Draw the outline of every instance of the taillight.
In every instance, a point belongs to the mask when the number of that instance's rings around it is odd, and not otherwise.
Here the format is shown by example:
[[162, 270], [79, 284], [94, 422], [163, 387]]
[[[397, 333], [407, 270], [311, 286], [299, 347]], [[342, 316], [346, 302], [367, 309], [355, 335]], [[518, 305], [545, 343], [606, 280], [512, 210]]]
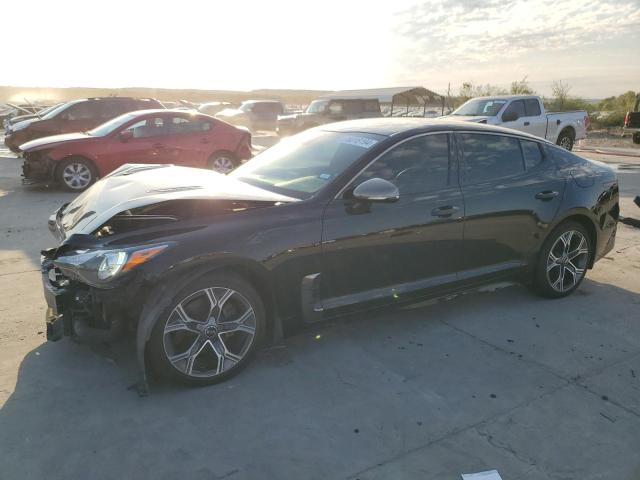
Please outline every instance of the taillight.
[[628, 127], [630, 120], [630, 112], [627, 112], [625, 116], [624, 122], [624, 126], [627, 127]]

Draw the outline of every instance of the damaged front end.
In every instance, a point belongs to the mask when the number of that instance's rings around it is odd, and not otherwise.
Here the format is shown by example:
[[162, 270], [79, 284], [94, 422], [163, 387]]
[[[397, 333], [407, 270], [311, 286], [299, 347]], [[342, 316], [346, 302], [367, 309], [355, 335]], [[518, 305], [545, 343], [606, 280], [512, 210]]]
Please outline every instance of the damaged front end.
[[23, 182], [28, 183], [34, 183], [47, 182], [53, 179], [53, 175], [55, 164], [47, 155], [45, 151], [35, 151], [31, 152], [25, 152], [24, 157], [24, 161], [22, 167]]

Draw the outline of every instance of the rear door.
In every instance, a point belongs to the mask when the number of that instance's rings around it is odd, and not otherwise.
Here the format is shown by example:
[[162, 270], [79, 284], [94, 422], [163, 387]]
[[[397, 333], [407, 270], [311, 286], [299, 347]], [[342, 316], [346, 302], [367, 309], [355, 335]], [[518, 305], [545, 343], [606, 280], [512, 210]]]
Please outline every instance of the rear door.
[[464, 244], [464, 271], [460, 274], [461, 279], [470, 279], [484, 275], [498, 275], [520, 267], [528, 263], [556, 214], [564, 191], [564, 179], [558, 176], [553, 161], [546, 157], [538, 142], [500, 134], [470, 133], [457, 133], [456, 137], [462, 161], [461, 168], [462, 189], [465, 201]]
[[175, 164], [196, 167], [205, 167], [209, 156], [215, 147], [212, 143], [212, 135], [213, 123], [197, 116], [187, 116], [175, 115], [168, 118], [168, 130], [167, 135], [163, 142], [167, 161]]
[[[322, 253], [323, 267], [321, 286], [325, 309], [344, 307], [359, 301], [400, 297], [406, 293], [443, 285], [456, 280], [456, 272], [461, 268], [464, 205], [458, 181], [456, 162], [450, 154], [450, 137], [445, 132], [414, 137], [399, 144], [381, 156], [356, 177], [343, 194], [333, 200], [326, 208], [323, 221]], [[352, 193], [355, 186], [372, 178], [382, 178], [396, 184], [401, 196], [395, 203], [362, 202], [354, 199]]]

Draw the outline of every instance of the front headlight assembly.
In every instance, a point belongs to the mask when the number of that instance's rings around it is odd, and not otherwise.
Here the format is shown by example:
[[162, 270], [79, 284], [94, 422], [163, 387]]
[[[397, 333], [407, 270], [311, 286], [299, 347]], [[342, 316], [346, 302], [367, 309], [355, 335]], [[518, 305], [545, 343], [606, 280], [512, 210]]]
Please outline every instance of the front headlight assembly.
[[68, 277], [82, 281], [91, 285], [100, 286], [110, 281], [114, 278], [150, 260], [168, 248], [169, 244], [150, 245], [118, 249], [77, 250], [66, 255], [60, 256], [54, 260], [54, 264]]

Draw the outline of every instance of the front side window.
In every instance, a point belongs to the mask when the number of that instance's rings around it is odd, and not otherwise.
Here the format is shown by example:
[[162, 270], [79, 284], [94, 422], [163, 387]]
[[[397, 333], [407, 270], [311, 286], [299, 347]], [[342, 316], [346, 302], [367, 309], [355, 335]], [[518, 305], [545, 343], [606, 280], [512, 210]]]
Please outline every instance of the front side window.
[[94, 118], [96, 113], [94, 108], [94, 102], [86, 101], [78, 103], [72, 105], [67, 109], [63, 112], [62, 117], [67, 120], [84, 120]]
[[353, 185], [357, 185], [372, 178], [381, 178], [395, 184], [402, 195], [431, 192], [448, 186], [450, 177], [449, 143], [447, 134], [433, 134], [418, 137], [408, 140], [389, 151], [379, 158], [357, 177]]
[[324, 113], [327, 107], [328, 103], [328, 101], [320, 100], [315, 100], [311, 102], [307, 108], [306, 112], [309, 113]]
[[377, 134], [318, 131], [312, 130], [284, 139], [232, 172], [230, 176], [246, 183], [279, 193], [301, 199], [308, 198], [328, 185], [338, 176], [357, 161], [379, 142], [386, 137]]
[[526, 116], [525, 109], [524, 101], [522, 100], [516, 100], [511, 103], [506, 109], [503, 115], [513, 112], [517, 114], [518, 118]]
[[459, 134], [460, 145], [463, 153], [463, 177], [465, 185], [470, 185], [514, 175], [524, 172], [524, 164], [518, 139], [500, 135], [475, 134], [469, 133], [467, 134]]
[[132, 132], [133, 138], [145, 138], [166, 135], [165, 120], [161, 117], [151, 117], [139, 121], [131, 125], [126, 130]]
[[456, 116], [496, 116], [507, 102], [507, 100], [501, 99], [476, 99], [474, 100], [469, 100], [453, 112], [450, 114]]
[[343, 113], [343, 103], [341, 102], [331, 102], [329, 106], [329, 113], [334, 115]]

